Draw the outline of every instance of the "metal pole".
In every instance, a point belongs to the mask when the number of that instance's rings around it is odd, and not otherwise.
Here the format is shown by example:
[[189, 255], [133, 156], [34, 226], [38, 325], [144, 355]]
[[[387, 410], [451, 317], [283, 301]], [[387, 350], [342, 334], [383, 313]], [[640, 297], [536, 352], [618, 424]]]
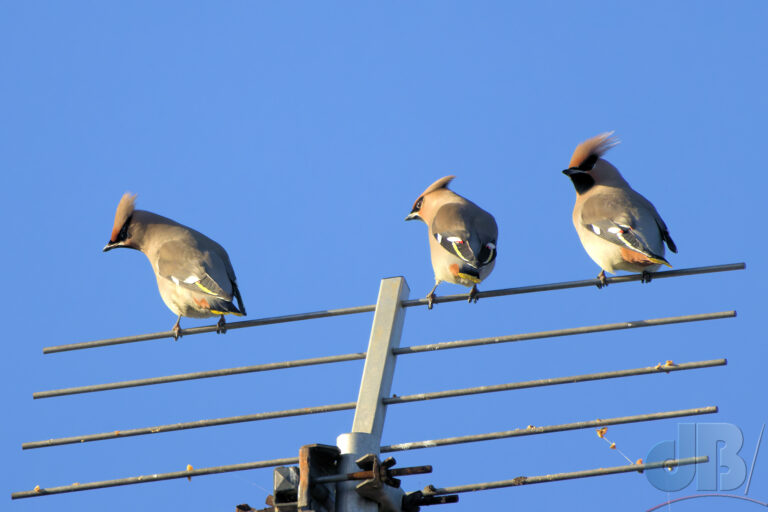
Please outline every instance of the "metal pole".
[[[280, 316], [234, 322], [228, 322], [226, 326], [227, 330], [307, 320], [363, 313], [374, 311], [376, 305], [359, 306]], [[172, 338], [174, 334], [173, 330], [153, 333], [121, 337], [49, 347], [43, 349], [44, 354], [92, 348], [137, 342], [157, 340], [167, 338]], [[182, 329], [182, 335], [188, 335], [214, 332], [219, 328], [215, 325]]]
[[[717, 413], [717, 407], [710, 407], [656, 413], [588, 421], [523, 429], [415, 442], [394, 444], [381, 447], [381, 453], [409, 450], [500, 439], [525, 435], [533, 435], [594, 427], [656, 420], [695, 415]], [[124, 478], [112, 480], [16, 492], [11, 495], [13, 499], [24, 498], [117, 486], [144, 483], [170, 479], [255, 469], [299, 463], [296, 457], [205, 468]]]
[[[359, 306], [288, 315], [227, 323], [228, 330], [273, 324], [362, 313], [374, 311], [376, 305]], [[83, 349], [87, 349], [120, 344], [172, 338], [174, 334], [171, 330], [153, 333], [48, 347], [43, 349], [44, 354]], [[566, 289], [596, 286], [598, 279], [583, 280], [483, 291], [478, 293], [478, 298], [487, 298]], [[682, 269], [652, 273], [653, 279], [677, 277], [746, 269], [745, 263], [728, 264]], [[641, 273], [607, 278], [607, 282], [611, 284], [627, 283], [641, 280]], [[189, 335], [214, 332], [218, 329], [216, 325], [183, 329], [183, 335]], [[434, 299], [434, 303], [441, 303], [467, 300], [467, 294], [440, 296]], [[402, 307], [410, 307], [427, 305], [427, 299], [404, 300]]]
[[[502, 289], [482, 291], [477, 293], [477, 298], [488, 298], [511, 295], [559, 290], [595, 286], [599, 283], [599, 279], [582, 280]], [[746, 268], [746, 263], [739, 263], [672, 270], [651, 273], [653, 279], [689, 276], [710, 273], [742, 270]], [[608, 284], [628, 283], [642, 280], [642, 274], [633, 274], [605, 278]], [[455, 295], [437, 296], [432, 303], [440, 303], [460, 301], [466, 301], [468, 297], [467, 293]], [[427, 305], [428, 302], [426, 298], [407, 300], [402, 306], [409, 307]]]
[[604, 332], [637, 328], [728, 318], [736, 317], [736, 310], [720, 312], [641, 320], [562, 329], [484, 338], [443, 342], [398, 348], [394, 350], [395, 355], [399, 355], [467, 347], [550, 338], [600, 332]]
[[471, 435], [387, 445], [381, 447], [381, 453], [385, 453], [437, 447], [468, 443], [494, 440], [575, 430], [597, 427], [658, 420], [689, 416], [718, 413], [718, 409], [715, 405], [708, 407], [643, 414], [639, 415], [591, 420], [563, 424], [543, 426], [532, 426], [512, 430]]
[[323, 413], [354, 409], [356, 405], [354, 401], [345, 403], [333, 404], [319, 406], [244, 415], [179, 423], [112, 431], [94, 434], [59, 438], [23, 443], [21, 449], [30, 449], [105, 440], [144, 435], [215, 426], [230, 424], [297, 416]]
[[[613, 323], [492, 337], [434, 343], [393, 349], [394, 355], [402, 355], [494, 344], [525, 341], [585, 334], [682, 323], [703, 321], [736, 317], [736, 311], [727, 311]], [[43, 391], [33, 393], [33, 398], [37, 399], [126, 388], [232, 375], [298, 367], [342, 362], [365, 359], [366, 354], [361, 352], [271, 363], [158, 377]]]
[[[354, 473], [329, 475], [316, 477], [310, 480], [314, 484], [335, 483], [350, 480], [363, 480], [377, 478], [372, 469], [368, 471], [359, 471]], [[433, 469], [431, 465], [389, 469], [388, 474], [390, 477], [405, 476], [431, 473]]]
[[32, 490], [12, 493], [11, 498], [16, 499], [35, 497], [53, 494], [57, 494], [111, 487], [144, 483], [206, 475], [248, 470], [294, 464], [299, 462], [298, 457], [292, 457], [254, 462], [189, 470], [164, 473], [160, 473], [103, 481], [83, 483], [75, 483], [70, 485], [47, 488], [40, 488], [39, 486]]
[[637, 471], [638, 472], [661, 468], [671, 468], [686, 465], [705, 463], [709, 460], [707, 456], [701, 456], [672, 460], [660, 461], [649, 463], [627, 465], [572, 472], [529, 477], [523, 476], [508, 480], [481, 483], [442, 488], [436, 488], [429, 486], [422, 492], [426, 495], [440, 495], [479, 491], [532, 484], [597, 476]]
[[[410, 289], [402, 276], [382, 280], [376, 307], [358, 398], [355, 415], [351, 432], [338, 436], [337, 445], [341, 451], [340, 473], [352, 473], [359, 470], [355, 463], [357, 459], [369, 453], [379, 454], [386, 409], [383, 399], [390, 394], [396, 359], [393, 350], [399, 346], [404, 321], [405, 311], [401, 303], [408, 298]], [[362, 498], [355, 490], [356, 482], [337, 483], [337, 512], [377, 512], [379, 506], [375, 502]]]
[[724, 366], [728, 363], [726, 359], [721, 359], [675, 364], [667, 366], [660, 363], [654, 366], [588, 374], [576, 375], [494, 385], [479, 386], [470, 388], [466, 388], [383, 398], [383, 404], [388, 405], [472, 395], [531, 388], [617, 378], [681, 371], [719, 366]]
[[[504, 391], [608, 379], [653, 374], [666, 373], [727, 365], [727, 359], [712, 360], [668, 365], [659, 364], [655, 366], [579, 375], [459, 389], [383, 398], [381, 399], [382, 409], [388, 405]], [[182, 430], [287, 417], [355, 409], [356, 402], [339, 403], [296, 409], [269, 412], [156, 426], [112, 431], [103, 433], [51, 439], [42, 441], [29, 442], [22, 444], [22, 449], [29, 449], [104, 440]], [[378, 453], [378, 445], [374, 450], [365, 453]]]
[[345, 354], [263, 364], [181, 374], [108, 383], [37, 392], [33, 393], [33, 398], [37, 399], [126, 388], [169, 383], [191, 380], [269, 371], [283, 369], [295, 368], [314, 365], [319, 365], [365, 359], [365, 353], [351, 353]]

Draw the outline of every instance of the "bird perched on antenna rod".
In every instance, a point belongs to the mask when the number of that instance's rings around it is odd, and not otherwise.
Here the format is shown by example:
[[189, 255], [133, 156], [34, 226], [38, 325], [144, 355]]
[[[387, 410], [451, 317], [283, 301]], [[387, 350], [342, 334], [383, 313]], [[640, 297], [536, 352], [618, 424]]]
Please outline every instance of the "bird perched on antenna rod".
[[611, 132], [598, 135], [579, 144], [572, 155], [569, 168], [562, 172], [572, 180], [577, 196], [573, 212], [573, 223], [586, 253], [603, 269], [598, 276], [598, 289], [608, 284], [604, 272], [614, 273], [618, 270], [643, 273], [642, 282], [651, 282], [651, 273], [663, 265], [671, 266], [665, 258], [665, 242], [671, 251], [676, 253], [677, 249], [664, 222], [651, 202], [633, 189], [614, 166], [601, 157], [619, 142]]
[[[160, 294], [164, 302], [178, 317], [173, 329], [174, 340], [181, 336], [180, 320], [182, 316], [198, 318], [221, 316], [217, 325], [217, 333], [226, 333], [224, 314], [232, 314], [240, 316], [247, 314], [236, 282], [236, 277], [227, 252], [219, 244], [202, 234], [165, 217], [146, 211], [134, 209], [135, 196], [125, 193], [119, 202], [110, 239], [103, 251], [124, 247], [139, 250], [147, 256], [155, 273]], [[237, 299], [238, 307], [232, 302]]]
[[477, 284], [484, 280], [491, 272], [495, 264], [498, 229], [493, 216], [475, 204], [447, 188], [455, 176], [446, 176], [433, 183], [419, 196], [406, 220], [422, 220], [428, 227], [429, 243], [435, 279], [435, 285], [427, 296], [429, 309], [432, 308], [436, 289], [440, 282], [446, 281], [471, 287], [468, 302], [477, 301]]

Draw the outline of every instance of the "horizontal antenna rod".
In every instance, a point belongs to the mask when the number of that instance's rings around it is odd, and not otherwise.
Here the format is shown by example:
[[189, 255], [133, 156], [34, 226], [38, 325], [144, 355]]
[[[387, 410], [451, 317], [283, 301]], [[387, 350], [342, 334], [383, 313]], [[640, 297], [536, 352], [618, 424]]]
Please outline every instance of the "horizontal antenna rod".
[[[387, 405], [494, 392], [588, 381], [695, 369], [726, 365], [726, 359], [693, 362], [667, 366], [659, 365], [649, 367], [538, 380], [427, 393], [386, 398], [382, 401]], [[245, 422], [354, 409], [356, 405], [355, 401], [346, 403], [262, 413], [157, 426], [114, 431], [110, 432], [30, 442], [22, 444], [22, 449], [30, 449], [111, 439], [206, 427]]]
[[200, 428], [238, 423], [323, 413], [355, 409], [356, 402], [344, 403], [252, 414], [214, 419], [202, 420], [157, 426], [114, 431], [89, 435], [69, 437], [32, 442], [22, 444], [22, 449], [30, 449], [112, 439]]
[[591, 420], [555, 425], [537, 427], [533, 426], [512, 430], [447, 438], [382, 446], [380, 450], [383, 453], [420, 449], [509, 438], [590, 428], [666, 419], [689, 416], [718, 413], [718, 407], [714, 406], [707, 407], [661, 412], [630, 416]]
[[[375, 304], [367, 305], [280, 316], [233, 322], [227, 322], [226, 326], [227, 330], [315, 319], [371, 312], [375, 311]], [[174, 338], [173, 330], [153, 333], [122, 337], [64, 345], [43, 348], [44, 354], [122, 344], [168, 338]], [[217, 331], [217, 325], [181, 329], [184, 336]]]
[[[736, 317], [736, 311], [718, 312], [614, 323], [495, 337], [445, 342], [416, 346], [395, 348], [393, 352], [397, 355], [409, 354], [500, 343], [513, 342], [628, 329]], [[256, 372], [365, 359], [365, 352], [347, 354], [231, 368], [117, 382], [37, 392], [33, 393], [33, 398], [37, 399], [134, 387]]]
[[75, 483], [70, 485], [47, 488], [36, 488], [32, 490], [12, 493], [11, 498], [16, 499], [35, 497], [48, 495], [82, 491], [119, 486], [153, 482], [198, 476], [272, 467], [295, 464], [299, 462], [298, 457], [293, 457], [253, 462], [173, 472], [138, 476], [119, 479], [85, 483]]
[[[227, 330], [304, 320], [371, 312], [375, 310], [375, 305], [367, 305], [347, 308], [336, 309], [227, 323]], [[170, 338], [174, 336], [173, 330], [161, 332], [48, 347], [42, 349], [45, 354], [121, 344]], [[485, 298], [593, 286], [598, 285], [598, 279], [583, 280], [478, 292], [477, 298]], [[653, 279], [685, 276], [746, 269], [745, 263], [730, 264], [665, 271], [652, 273]], [[611, 277], [606, 279], [609, 284], [639, 281], [642, 277], [641, 273], [632, 275]], [[218, 326], [212, 325], [183, 329], [183, 335], [190, 335], [217, 331]], [[467, 300], [467, 294], [436, 297], [434, 303], [441, 303]], [[403, 307], [423, 306], [427, 304], [426, 298], [403, 301]]]
[[684, 465], [699, 464], [708, 462], [709, 458], [704, 456], [673, 460], [659, 461], [650, 463], [636, 464], [571, 472], [528, 477], [522, 476], [509, 480], [497, 481], [442, 488], [436, 488], [429, 486], [422, 491], [426, 495], [440, 495], [479, 491], [524, 485], [582, 478], [630, 472], [635, 471], [639, 472], [661, 468], [671, 468]]
[[[321, 484], [334, 483], [352, 480], [364, 480], [376, 478], [380, 475], [375, 474], [373, 470], [369, 470], [350, 473], [328, 475], [311, 478], [311, 484]], [[408, 476], [416, 474], [424, 474], [431, 473], [433, 469], [431, 465], [388, 469], [388, 476], [392, 477], [403, 476]]]
[[70, 388], [38, 392], [33, 393], [33, 398], [37, 399], [78, 394], [111, 390], [192, 380], [267, 371], [333, 363], [366, 359], [366, 352], [354, 353], [288, 361], [255, 365], [181, 374], [159, 377], [140, 379]]
[[[503, 296], [585, 287], [597, 286], [600, 280], [596, 278], [584, 280], [511, 288], [486, 291], [477, 292], [477, 298], [489, 298]], [[739, 263], [672, 270], [651, 273], [652, 279], [657, 279], [686, 276], [729, 271], [742, 270], [746, 268], [746, 263]], [[617, 284], [638, 281], [642, 281], [642, 274], [632, 274], [605, 278], [608, 284]], [[435, 297], [433, 304], [468, 300], [468, 294], [458, 294], [460, 295], [440, 296]], [[421, 299], [413, 299], [403, 302], [403, 307], [407, 307], [427, 305], [428, 301], [425, 297]]]
[[441, 350], [511, 342], [515, 342], [592, 333], [622, 330], [645, 327], [737, 317], [736, 311], [727, 311], [643, 320], [579, 327], [495, 337], [491, 337], [475, 339], [444, 342], [415, 346], [395, 348], [393, 352], [398, 355], [426, 352]]
[[418, 394], [387, 398], [382, 401], [388, 405], [461, 396], [548, 386], [635, 376], [674, 371], [698, 369], [726, 365], [727, 359], [712, 360], [693, 362], [667, 366], [660, 364], [656, 366], [605, 372], [536, 380], [521, 382], [485, 386]]
[[[636, 422], [712, 413], [717, 412], [717, 407], [705, 407], [703, 408], [691, 409], [589, 421], [552, 426], [538, 427], [534, 430], [525, 429], [519, 434], [514, 434], [522, 429], [509, 431], [416, 442], [395, 444], [381, 447], [382, 453], [489, 440], [526, 435], [555, 432], [577, 429]], [[25, 498], [118, 486], [197, 476], [294, 464], [298, 464], [298, 458], [283, 458], [271, 460], [214, 467], [193, 470], [141, 476], [83, 484], [78, 484], [12, 493], [12, 499]]]

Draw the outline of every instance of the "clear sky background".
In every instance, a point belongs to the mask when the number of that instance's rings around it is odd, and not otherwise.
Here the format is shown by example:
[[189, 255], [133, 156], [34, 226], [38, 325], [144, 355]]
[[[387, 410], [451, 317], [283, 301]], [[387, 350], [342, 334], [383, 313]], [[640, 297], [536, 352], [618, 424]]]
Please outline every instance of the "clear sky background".
[[[244, 501], [258, 508], [272, 489], [270, 468], [10, 502], [10, 492], [45, 487], [298, 455], [300, 444], [328, 443], [351, 428], [352, 411], [24, 451], [21, 442], [356, 400], [362, 361], [33, 401], [34, 391], [366, 350], [372, 314], [319, 320], [43, 356], [44, 346], [168, 330], [176, 318], [162, 303], [146, 257], [134, 251], [100, 252], [110, 235], [116, 203], [127, 190], [138, 194], [137, 205], [201, 230], [228, 248], [250, 319], [373, 303], [382, 277], [405, 275], [413, 297], [423, 297], [433, 284], [424, 224], [403, 222], [415, 199], [436, 178], [455, 173], [453, 188], [494, 214], [500, 226], [498, 265], [481, 290], [591, 278], [600, 271], [580, 246], [571, 222], [574, 188], [562, 173], [577, 142], [612, 129], [624, 141], [607, 155], [636, 189], [655, 202], [681, 252], [668, 256], [675, 269], [746, 261], [746, 271], [526, 295], [408, 309], [402, 346], [733, 309], [738, 318], [400, 357], [392, 391], [398, 395], [724, 357], [726, 367], [392, 406], [387, 416], [384, 444], [718, 404], [720, 414], [685, 420], [736, 423], [745, 434], [742, 455], [750, 468], [760, 428], [766, 422], [765, 233], [768, 6], [764, 1], [726, 2], [251, 2], [71, 2], [4, 2], [0, 11], [0, 165], [4, 177], [2, 193], [5, 342], [0, 374], [5, 411], [0, 425], [3, 509], [18, 512], [60, 510], [230, 510]], [[396, 454], [399, 466], [433, 464], [434, 474], [403, 478], [406, 491], [624, 464], [591, 429]], [[646, 510], [668, 498], [635, 473], [463, 495], [449, 510]], [[678, 420], [610, 427], [607, 436], [632, 459], [644, 457], [655, 443], [676, 438]], [[669, 510], [754, 510], [756, 504], [715, 498], [676, 503]], [[764, 438], [748, 496], [768, 503], [768, 449]], [[437, 294], [462, 293], [466, 289], [444, 283]], [[696, 494], [695, 484], [669, 498]], [[211, 324], [186, 318], [181, 327]]]

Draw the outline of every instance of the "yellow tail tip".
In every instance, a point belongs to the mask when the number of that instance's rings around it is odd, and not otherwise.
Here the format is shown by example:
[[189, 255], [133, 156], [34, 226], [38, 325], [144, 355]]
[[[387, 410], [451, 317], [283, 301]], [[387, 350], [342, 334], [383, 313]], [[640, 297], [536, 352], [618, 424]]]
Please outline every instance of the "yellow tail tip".
[[669, 262], [662, 258], [656, 258], [650, 257], [647, 259], [651, 262], [655, 264], [664, 265], [670, 268], [673, 268], [671, 264]]
[[462, 273], [457, 273], [458, 277], [468, 280], [478, 285], [481, 281], [481, 279], [477, 277], [468, 274]]
[[244, 316], [243, 314], [239, 312], [229, 311], [223, 311], [215, 310], [211, 309], [210, 311], [212, 314], [219, 315], [226, 315], [230, 314], [236, 316]]

